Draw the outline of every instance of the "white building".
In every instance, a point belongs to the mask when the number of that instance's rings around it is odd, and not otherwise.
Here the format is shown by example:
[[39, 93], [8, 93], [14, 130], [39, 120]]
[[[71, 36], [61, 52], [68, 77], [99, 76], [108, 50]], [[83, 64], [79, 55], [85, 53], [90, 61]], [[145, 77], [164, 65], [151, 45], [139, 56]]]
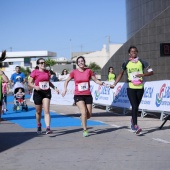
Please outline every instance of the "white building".
[[[45, 51], [23, 51], [21, 52], [7, 52], [6, 55], [6, 59], [3, 63], [3, 65], [2, 69], [8, 77], [9, 78], [11, 77], [11, 73], [12, 75], [15, 71], [15, 66], [18, 66], [16, 65], [23, 67], [35, 68], [36, 64], [36, 60], [39, 58], [57, 57], [55, 52]], [[1, 51], [0, 54], [1, 56]]]
[[122, 45], [123, 44], [110, 44], [109, 47], [109, 51], [107, 51], [106, 45], [103, 45], [103, 47], [101, 51], [98, 51], [86, 53], [75, 56], [72, 57], [72, 60], [76, 61], [76, 60], [80, 55], [84, 57], [85, 57], [86, 63], [88, 65], [93, 62], [94, 62], [100, 66], [102, 69], [103, 67], [108, 61], [111, 57]]

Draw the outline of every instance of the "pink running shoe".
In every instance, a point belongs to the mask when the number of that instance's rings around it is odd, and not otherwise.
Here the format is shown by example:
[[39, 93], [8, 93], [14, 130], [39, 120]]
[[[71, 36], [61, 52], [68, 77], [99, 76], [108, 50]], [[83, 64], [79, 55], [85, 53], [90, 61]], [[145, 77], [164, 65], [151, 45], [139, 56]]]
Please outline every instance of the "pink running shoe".
[[135, 126], [136, 132], [134, 133], [138, 134], [143, 130], [137, 125]]

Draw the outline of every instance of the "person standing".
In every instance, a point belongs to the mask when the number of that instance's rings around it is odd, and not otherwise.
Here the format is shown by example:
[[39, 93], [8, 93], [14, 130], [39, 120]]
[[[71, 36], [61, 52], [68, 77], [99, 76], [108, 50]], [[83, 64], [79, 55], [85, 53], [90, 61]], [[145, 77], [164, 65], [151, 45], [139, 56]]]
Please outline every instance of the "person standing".
[[[150, 76], [153, 75], [153, 71], [149, 64], [145, 61], [140, 59], [138, 56], [138, 49], [134, 46], [130, 46], [129, 50], [128, 51], [130, 57], [127, 61], [122, 64], [122, 71], [121, 71], [113, 85], [110, 86], [110, 88], [114, 88], [116, 85], [121, 79], [125, 71], [127, 72], [127, 82], [128, 86], [127, 89], [127, 93], [130, 103], [132, 107], [132, 111], [131, 128], [136, 134], [139, 134], [142, 130], [138, 125], [137, 119], [138, 109], [143, 96], [144, 90], [144, 82], [143, 78], [146, 76]], [[146, 71], [148, 72], [144, 73], [144, 69], [148, 70]]]
[[13, 85], [17, 82], [25, 84], [24, 83], [26, 82], [26, 78], [24, 73], [22, 72], [21, 71], [21, 67], [20, 66], [16, 66], [15, 69], [15, 74], [14, 72], [11, 76], [11, 80], [10, 78], [11, 82], [12, 86]]
[[44, 116], [46, 127], [46, 134], [48, 134], [52, 133], [51, 129], [50, 128], [51, 117], [50, 116], [50, 107], [51, 91], [50, 87], [51, 87], [58, 93], [59, 93], [58, 89], [50, 82], [50, 73], [47, 69], [46, 71], [45, 62], [46, 61], [42, 58], [39, 58], [36, 62], [37, 66], [36, 69], [31, 72], [30, 77], [28, 84], [30, 87], [34, 88], [33, 94], [33, 98], [36, 110], [37, 129], [37, 133], [40, 134], [42, 133], [41, 121], [42, 113], [42, 105], [44, 109]]
[[[2, 89], [2, 82], [4, 82], [8, 83], [9, 79], [8, 78], [2, 70], [0, 70], [0, 121], [2, 120], [1, 116], [2, 112], [3, 96]], [[6, 51], [2, 51], [0, 59], [0, 63], [2, 63], [6, 58]]]
[[69, 75], [67, 70], [65, 69], [64, 69], [61, 74], [60, 76], [59, 74], [59, 81], [65, 81], [68, 77]]
[[108, 81], [110, 82], [114, 82], [116, 78], [116, 76], [113, 71], [114, 71], [113, 67], [109, 67], [108, 72]]
[[9, 90], [8, 87], [8, 83], [3, 81], [2, 86], [3, 102], [3, 103], [2, 107], [3, 105], [2, 110], [3, 112], [7, 112], [8, 111], [7, 106], [7, 94]]
[[67, 87], [70, 80], [73, 79], [74, 79], [75, 84], [74, 99], [75, 103], [78, 107], [81, 114], [81, 118], [83, 129], [83, 136], [86, 137], [88, 136], [87, 123], [87, 119], [89, 119], [91, 117], [92, 113], [92, 107], [93, 99], [90, 90], [90, 79], [91, 79], [96, 83], [100, 85], [105, 85], [104, 82], [99, 81], [94, 75], [94, 74], [91, 69], [87, 68], [85, 64], [85, 60], [83, 56], [81, 56], [77, 58], [76, 63], [78, 66], [78, 68], [72, 71], [69, 75], [64, 84], [64, 90], [62, 94], [63, 98], [64, 97], [67, 91]]

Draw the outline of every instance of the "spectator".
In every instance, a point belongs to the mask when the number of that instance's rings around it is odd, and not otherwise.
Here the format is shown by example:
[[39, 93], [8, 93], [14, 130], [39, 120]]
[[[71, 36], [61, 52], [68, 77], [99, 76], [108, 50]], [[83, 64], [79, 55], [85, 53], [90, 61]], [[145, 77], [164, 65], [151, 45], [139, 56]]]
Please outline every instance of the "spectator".
[[116, 77], [116, 76], [113, 71], [114, 71], [113, 67], [109, 67], [108, 72], [108, 81], [113, 82], [115, 81]]
[[23, 85], [26, 81], [25, 74], [19, 70], [22, 68], [20, 66], [16, 66], [15, 69], [16, 72], [12, 74], [11, 79], [10, 78], [11, 82], [12, 86], [13, 85], [17, 82], [23, 83]]
[[60, 76], [59, 74], [59, 81], [65, 81], [69, 76], [68, 71], [65, 69], [64, 69], [61, 74]]
[[56, 73], [51, 70], [50, 71], [51, 76], [50, 80], [51, 82], [55, 82], [59, 81], [58, 77], [56, 77]]

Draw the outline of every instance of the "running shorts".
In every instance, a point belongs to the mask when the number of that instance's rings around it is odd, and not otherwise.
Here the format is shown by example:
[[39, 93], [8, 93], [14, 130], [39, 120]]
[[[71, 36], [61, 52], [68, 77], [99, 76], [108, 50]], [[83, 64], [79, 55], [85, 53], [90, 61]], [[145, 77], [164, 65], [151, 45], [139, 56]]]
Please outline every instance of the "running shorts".
[[92, 104], [93, 102], [93, 100], [92, 95], [74, 95], [74, 99], [75, 103], [79, 102], [80, 101], [84, 101], [86, 105], [87, 104]]
[[38, 91], [34, 89], [33, 96], [34, 104], [37, 105], [41, 105], [42, 104], [42, 100], [45, 98], [51, 99], [51, 89], [45, 90], [38, 90]]

